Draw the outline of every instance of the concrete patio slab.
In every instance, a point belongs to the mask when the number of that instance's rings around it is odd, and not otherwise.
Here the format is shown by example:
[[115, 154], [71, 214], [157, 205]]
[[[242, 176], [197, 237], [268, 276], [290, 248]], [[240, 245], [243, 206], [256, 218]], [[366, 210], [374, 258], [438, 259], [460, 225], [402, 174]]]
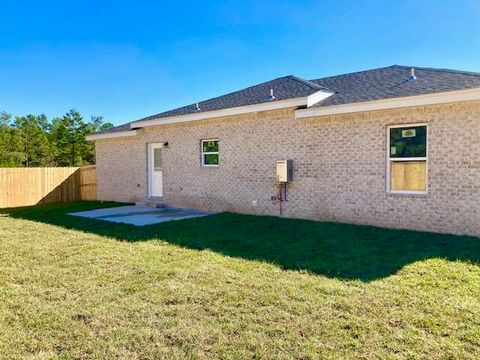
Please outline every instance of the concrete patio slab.
[[69, 215], [113, 222], [130, 224], [138, 226], [150, 225], [175, 220], [180, 220], [210, 215], [212, 213], [188, 209], [167, 207], [157, 208], [152, 208], [135, 205], [130, 206], [125, 206], [100, 209], [71, 213]]

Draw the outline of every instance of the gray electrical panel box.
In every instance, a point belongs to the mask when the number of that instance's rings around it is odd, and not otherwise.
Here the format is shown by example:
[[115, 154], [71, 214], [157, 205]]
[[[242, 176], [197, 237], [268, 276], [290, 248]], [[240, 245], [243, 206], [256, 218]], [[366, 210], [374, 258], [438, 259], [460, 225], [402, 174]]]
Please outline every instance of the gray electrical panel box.
[[291, 182], [293, 179], [293, 164], [292, 160], [278, 160], [277, 162], [276, 175], [277, 173], [278, 182]]

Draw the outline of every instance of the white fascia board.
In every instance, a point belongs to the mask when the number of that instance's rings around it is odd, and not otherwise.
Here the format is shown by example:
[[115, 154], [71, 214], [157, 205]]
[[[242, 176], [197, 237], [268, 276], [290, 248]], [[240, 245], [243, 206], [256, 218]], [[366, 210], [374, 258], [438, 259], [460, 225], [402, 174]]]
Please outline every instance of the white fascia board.
[[322, 90], [308, 96], [307, 99], [307, 108], [311, 107], [311, 106], [324, 100], [334, 94], [334, 92], [330, 92]]
[[379, 110], [391, 109], [427, 105], [441, 104], [476, 100], [480, 100], [480, 87], [474, 89], [470, 89], [453, 91], [396, 98], [369, 101], [347, 104], [311, 108], [296, 110], [295, 115], [296, 119], [311, 117], [351, 113]]
[[129, 137], [138, 135], [138, 130], [126, 130], [128, 131], [109, 132], [101, 134], [97, 134], [87, 135], [85, 140], [92, 141], [115, 138], [125, 137]]
[[138, 128], [185, 122], [195, 121], [220, 117], [244, 114], [255, 112], [272, 110], [303, 106], [307, 105], [308, 101], [308, 97], [300, 97], [291, 99], [275, 101], [226, 109], [195, 113], [184, 115], [150, 119], [137, 121], [130, 124], [131, 128]]

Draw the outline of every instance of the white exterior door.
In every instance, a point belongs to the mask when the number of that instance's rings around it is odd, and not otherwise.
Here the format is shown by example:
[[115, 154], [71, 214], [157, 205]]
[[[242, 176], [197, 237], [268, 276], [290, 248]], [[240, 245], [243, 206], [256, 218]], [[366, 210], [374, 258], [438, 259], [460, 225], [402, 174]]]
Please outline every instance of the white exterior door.
[[163, 176], [162, 167], [163, 163], [162, 154], [162, 148], [163, 144], [159, 143], [152, 143], [148, 145], [148, 197], [163, 197]]

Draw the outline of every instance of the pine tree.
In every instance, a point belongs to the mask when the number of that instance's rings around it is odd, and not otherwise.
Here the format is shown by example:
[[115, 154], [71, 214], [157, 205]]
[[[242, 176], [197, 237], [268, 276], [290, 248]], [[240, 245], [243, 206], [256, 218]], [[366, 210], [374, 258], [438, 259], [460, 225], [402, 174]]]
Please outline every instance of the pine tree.
[[92, 116], [90, 121], [86, 123], [78, 111], [73, 109], [60, 118], [55, 118], [50, 123], [45, 115], [34, 116], [36, 115], [19, 116], [12, 122], [12, 116], [5, 112], [0, 112], [0, 167], [10, 167], [23, 166], [27, 167], [40, 166], [82, 166], [95, 163], [95, 148], [93, 143], [86, 141], [86, 136], [92, 133], [104, 130], [112, 126], [112, 123], [104, 123], [102, 116]]
[[[94, 133], [105, 130], [114, 126], [110, 122], [105, 123], [102, 116], [92, 116], [90, 121], [85, 129], [85, 136]], [[94, 142], [86, 142], [84, 149], [84, 159], [87, 163], [91, 164], [95, 164], [95, 146]]]
[[26, 167], [47, 166], [51, 157], [49, 153], [50, 149], [47, 136], [41, 124], [44, 119], [44, 115], [37, 116], [33, 115], [16, 117], [13, 125], [14, 135], [14, 140], [17, 144], [17, 151], [22, 154], [22, 165]]
[[14, 133], [11, 127], [11, 123], [12, 115], [8, 113], [4, 112], [0, 112], [0, 167], [14, 167], [21, 166], [21, 161], [20, 154], [17, 149]]

